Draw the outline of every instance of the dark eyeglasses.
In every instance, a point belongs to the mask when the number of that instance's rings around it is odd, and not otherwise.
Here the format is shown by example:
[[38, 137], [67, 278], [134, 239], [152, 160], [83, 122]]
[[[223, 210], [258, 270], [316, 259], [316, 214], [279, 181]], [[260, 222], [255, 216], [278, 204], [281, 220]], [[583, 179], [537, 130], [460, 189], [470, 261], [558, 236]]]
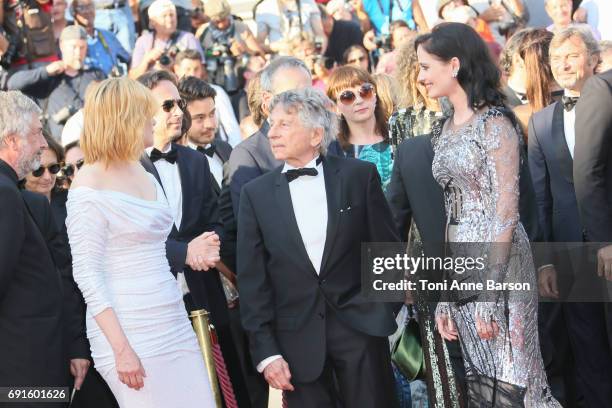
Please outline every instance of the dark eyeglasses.
[[77, 169], [79, 169], [83, 166], [84, 162], [84, 159], [79, 159], [74, 165], [72, 164], [66, 164], [65, 166], [62, 170], [63, 175], [67, 177], [73, 176], [75, 172], [75, 164]]
[[183, 112], [186, 108], [186, 102], [182, 99], [175, 99], [177, 100], [169, 99], [171, 100], [166, 100], [162, 102], [162, 109], [167, 113], [169, 113], [174, 109], [175, 103]]
[[41, 177], [48, 168], [49, 172], [53, 175], [56, 175], [60, 170], [61, 169], [61, 165], [59, 163], [55, 163], [50, 165], [46, 166], [41, 165], [37, 170], [32, 171], [32, 175], [35, 177]]
[[367, 60], [365, 56], [362, 56], [357, 58], [348, 60], [347, 61], [348, 64], [354, 64], [363, 62]]
[[[364, 83], [359, 90], [359, 94], [362, 99], [367, 100], [371, 99], [374, 95], [374, 86], [369, 83]], [[356, 99], [356, 94], [350, 90], [346, 90], [341, 93], [339, 97], [339, 101], [345, 105], [349, 105], [353, 103]]]

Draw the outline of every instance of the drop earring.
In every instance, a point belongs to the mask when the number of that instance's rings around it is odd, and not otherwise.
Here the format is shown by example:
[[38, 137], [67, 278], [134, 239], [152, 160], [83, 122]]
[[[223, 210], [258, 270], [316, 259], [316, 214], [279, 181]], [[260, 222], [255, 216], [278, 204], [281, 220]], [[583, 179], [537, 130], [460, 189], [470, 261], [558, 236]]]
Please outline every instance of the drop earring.
[[452, 72], [452, 76], [453, 78], [457, 78], [458, 74], [458, 70], [456, 70]]

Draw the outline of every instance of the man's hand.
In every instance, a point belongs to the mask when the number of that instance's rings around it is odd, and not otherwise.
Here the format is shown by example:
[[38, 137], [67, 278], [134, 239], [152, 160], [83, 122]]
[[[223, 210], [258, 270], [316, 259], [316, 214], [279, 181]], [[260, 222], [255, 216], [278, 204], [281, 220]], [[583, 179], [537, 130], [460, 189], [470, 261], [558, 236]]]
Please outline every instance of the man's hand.
[[440, 314], [435, 318], [438, 331], [440, 333], [441, 337], [448, 341], [453, 341], [458, 339], [458, 333], [455, 327], [452, 319], [449, 314], [443, 313], [445, 314]]
[[538, 283], [539, 293], [542, 297], [558, 299], [559, 295], [557, 284], [557, 273], [555, 267], [551, 265], [552, 266], [546, 266], [539, 270], [538, 275]]
[[74, 383], [74, 387], [76, 390], [80, 390], [84, 380], [87, 372], [90, 365], [90, 361], [88, 359], [76, 358], [75, 359], [71, 359], [70, 364], [70, 369], [71, 373], [75, 379]]
[[186, 262], [189, 267], [196, 271], [206, 271], [211, 268], [214, 268], [220, 260], [220, 241], [218, 235], [213, 232], [206, 232], [191, 241], [188, 245]]
[[493, 5], [488, 8], [482, 12], [482, 13], [478, 16], [487, 22], [496, 22], [501, 21], [504, 17], [506, 12], [503, 6], [499, 5]]
[[238, 57], [247, 52], [247, 50], [242, 41], [234, 40], [233, 40], [230, 47], [230, 52], [231, 52], [233, 56]]
[[150, 50], [143, 57], [144, 61], [147, 61], [147, 64], [152, 64], [158, 61], [163, 54], [164, 54], [164, 50], [162, 49], [154, 48]]
[[276, 389], [288, 391], [292, 391], [295, 389], [290, 382], [291, 374], [287, 362], [282, 358], [278, 358], [265, 367], [263, 373], [266, 380], [271, 387]]
[[586, 8], [580, 7], [574, 12], [573, 19], [575, 23], [587, 23], [587, 17], [588, 17]]
[[65, 69], [65, 66], [63, 61], [56, 61], [51, 63], [45, 67], [47, 72], [49, 76], [55, 76], [59, 75], [63, 73]]
[[612, 245], [607, 245], [609, 246], [604, 247], [599, 250], [597, 254], [598, 260], [598, 265], [597, 270], [598, 276], [602, 277], [608, 280], [608, 281], [612, 281]]
[[363, 46], [369, 51], [373, 51], [377, 49], [377, 47], [375, 39], [375, 33], [373, 29], [365, 33], [364, 37], [363, 38]]

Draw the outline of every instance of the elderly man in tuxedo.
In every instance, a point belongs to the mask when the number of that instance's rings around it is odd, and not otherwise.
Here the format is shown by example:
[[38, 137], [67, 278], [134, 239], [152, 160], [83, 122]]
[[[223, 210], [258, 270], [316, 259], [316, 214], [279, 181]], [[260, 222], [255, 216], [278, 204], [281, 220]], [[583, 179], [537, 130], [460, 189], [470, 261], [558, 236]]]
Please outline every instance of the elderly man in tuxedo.
[[[19, 92], [0, 92], [0, 334], [0, 387], [55, 386], [67, 386], [72, 384], [69, 378], [70, 371], [74, 375], [76, 388], [80, 388], [88, 368], [87, 347], [77, 291], [71, 274], [65, 273], [63, 253], [57, 251], [60, 238], [47, 199], [32, 193], [21, 193], [18, 188], [18, 181], [40, 166], [40, 157], [47, 144], [42, 134], [42, 127], [39, 117], [41, 112], [34, 102]], [[24, 402], [23, 406], [35, 406], [39, 404]], [[47, 406], [63, 406], [61, 403]]]
[[[553, 75], [558, 84], [565, 89], [562, 101], [554, 103], [541, 111], [534, 113], [529, 123], [528, 158], [534, 186], [544, 241], [560, 243], [583, 242], [585, 238], [584, 226], [580, 218], [573, 176], [574, 147], [577, 141], [576, 114], [575, 106], [580, 97], [585, 82], [593, 76], [599, 59], [599, 47], [590, 30], [571, 26], [556, 33], [550, 45], [550, 61]], [[589, 406], [609, 406], [612, 396], [610, 367], [612, 363], [606, 332], [604, 307], [602, 303], [563, 303], [561, 307], [578, 377], [579, 388]], [[547, 297], [562, 298], [580, 293], [592, 294], [592, 285], [597, 285], [595, 271], [587, 265], [582, 254], [561, 250], [558, 243], [554, 248], [550, 265], [539, 267], [539, 283], [541, 292]], [[559, 358], [567, 353], [558, 353], [553, 359]]]
[[[333, 407], [338, 401], [347, 407], [393, 407], [397, 405], [387, 337], [397, 329], [390, 304], [370, 302], [361, 296], [360, 262], [362, 242], [395, 242], [399, 240], [375, 167], [367, 162], [324, 156], [326, 148], [337, 131], [336, 115], [326, 109], [330, 101], [318, 91], [308, 88], [300, 91], [288, 91], [276, 96], [270, 106], [270, 128], [268, 132], [272, 153], [282, 164], [272, 171], [245, 185], [241, 194], [238, 224], [238, 281], [242, 302], [242, 322], [248, 334], [254, 363], [272, 387], [284, 390], [289, 407]], [[338, 391], [334, 390], [334, 377], [337, 381]]]

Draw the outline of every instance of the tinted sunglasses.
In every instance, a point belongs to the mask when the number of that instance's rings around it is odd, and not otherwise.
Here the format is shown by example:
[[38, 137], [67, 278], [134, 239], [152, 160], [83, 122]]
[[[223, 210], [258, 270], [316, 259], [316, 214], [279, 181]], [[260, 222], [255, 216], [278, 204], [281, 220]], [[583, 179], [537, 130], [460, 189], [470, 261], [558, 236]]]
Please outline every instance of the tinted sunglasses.
[[[371, 99], [374, 95], [374, 86], [369, 83], [364, 83], [361, 87], [359, 91], [359, 95], [362, 99], [366, 100]], [[356, 94], [351, 90], [346, 90], [341, 93], [339, 97], [339, 101], [345, 105], [349, 105], [353, 103], [356, 99]]]
[[32, 175], [35, 177], [41, 177], [48, 168], [49, 172], [53, 175], [55, 175], [61, 170], [61, 166], [59, 163], [55, 163], [50, 165], [46, 166], [41, 165], [37, 170], [32, 171]]
[[74, 175], [75, 171], [75, 164], [77, 169], [80, 169], [82, 167], [84, 163], [84, 159], [79, 159], [74, 165], [72, 164], [66, 164], [62, 171], [64, 175], [64, 176], [69, 177], [73, 175]]
[[175, 103], [183, 112], [186, 108], [186, 102], [182, 99], [169, 99], [171, 100], [166, 100], [162, 102], [162, 109], [167, 113], [169, 113], [174, 109]]

